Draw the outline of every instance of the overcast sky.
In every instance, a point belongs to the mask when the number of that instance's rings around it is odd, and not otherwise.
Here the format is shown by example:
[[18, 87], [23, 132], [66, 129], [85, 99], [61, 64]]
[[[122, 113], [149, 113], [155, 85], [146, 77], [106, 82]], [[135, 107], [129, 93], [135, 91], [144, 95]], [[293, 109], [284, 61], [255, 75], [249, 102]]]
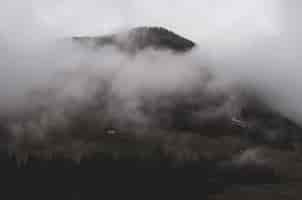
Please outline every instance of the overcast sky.
[[270, 34], [275, 34], [279, 31], [280, 0], [206, 0], [117, 0], [29, 0], [25, 1], [11, 0], [1, 0], [1, 15], [1, 32], [8, 30], [12, 31], [14, 26], [18, 26], [17, 31], [22, 26], [26, 32], [35, 31], [41, 28], [46, 29], [59, 35], [66, 35], [101, 34], [140, 25], [147, 25], [164, 26], [172, 29], [195, 40], [203, 39], [219, 33], [226, 32], [238, 31], [240, 26], [242, 34], [249, 32], [258, 32]]

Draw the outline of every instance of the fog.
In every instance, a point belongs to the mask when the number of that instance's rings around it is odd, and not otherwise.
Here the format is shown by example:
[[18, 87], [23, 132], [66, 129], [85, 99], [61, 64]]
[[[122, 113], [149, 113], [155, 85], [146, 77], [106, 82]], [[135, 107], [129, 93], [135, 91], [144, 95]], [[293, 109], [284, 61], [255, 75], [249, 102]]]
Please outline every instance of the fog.
[[[126, 99], [127, 108], [135, 107], [135, 101], [129, 100], [143, 91], [155, 91], [164, 92], [189, 88], [200, 80], [200, 74], [195, 72], [210, 70], [216, 77], [215, 82], [209, 87], [214, 90], [220, 89], [228, 92], [230, 85], [237, 84], [259, 93], [263, 99], [276, 109], [297, 122], [302, 123], [302, 110], [300, 106], [302, 83], [300, 79], [301, 75], [300, 64], [300, 51], [301, 47], [299, 21], [299, 1], [271, 0], [264, 1], [258, 0], [249, 1], [233, 0], [227, 2], [218, 0], [186, 1], [177, 0], [171, 1], [140, 1], [136, 0], [122, 1], [98, 1], [94, 0], [82, 1], [60, 0], [46, 1], [31, 0], [25, 2], [1, 0], [0, 17], [0, 49], [1, 53], [0, 68], [0, 85], [1, 109], [7, 111], [28, 107], [27, 93], [36, 89], [59, 88], [59, 97], [75, 98], [81, 103], [92, 95], [97, 83], [90, 80], [111, 78], [113, 73], [117, 76], [113, 86], [115, 93]], [[123, 31], [140, 25], [149, 26], [163, 26], [196, 42], [200, 46], [188, 54], [176, 55], [170, 52], [160, 52], [152, 50], [144, 51], [134, 58], [128, 56], [113, 48], [106, 48], [96, 52], [91, 52], [74, 45], [65, 38], [81, 35], [99, 35]], [[71, 73], [76, 72], [74, 76], [65, 76], [66, 72]], [[57, 98], [53, 104], [57, 106]], [[134, 116], [138, 119], [144, 116]]]

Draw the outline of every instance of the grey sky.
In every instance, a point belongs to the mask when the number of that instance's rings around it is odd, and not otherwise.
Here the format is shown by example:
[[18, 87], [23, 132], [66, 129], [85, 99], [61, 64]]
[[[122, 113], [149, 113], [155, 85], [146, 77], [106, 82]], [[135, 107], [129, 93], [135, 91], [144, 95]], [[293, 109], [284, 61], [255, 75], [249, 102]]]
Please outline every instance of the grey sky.
[[5, 21], [0, 30], [8, 30], [15, 26], [21, 27], [26, 25], [25, 31], [30, 31], [30, 29], [38, 29], [42, 27], [57, 34], [68, 35], [97, 34], [112, 32], [121, 29], [141, 25], [161, 25], [170, 28], [195, 40], [204, 39], [223, 32], [236, 33], [240, 30], [241, 34], [246, 34], [249, 32], [258, 32], [275, 33], [279, 31], [278, 17], [280, 5], [278, 0], [230, 0], [226, 1], [218, 0], [152, 0], [78, 0], [30, 0], [24, 1], [10, 0], [1, 0], [1, 22]]

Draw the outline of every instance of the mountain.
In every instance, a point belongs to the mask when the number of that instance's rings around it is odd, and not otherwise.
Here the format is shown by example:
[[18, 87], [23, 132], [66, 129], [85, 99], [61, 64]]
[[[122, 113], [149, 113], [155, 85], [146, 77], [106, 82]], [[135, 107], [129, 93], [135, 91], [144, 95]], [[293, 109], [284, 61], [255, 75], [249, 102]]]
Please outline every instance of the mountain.
[[[196, 113], [205, 112], [209, 107], [213, 110], [217, 110], [221, 107], [231, 98], [230, 94], [222, 93], [216, 96], [209, 97], [204, 94], [198, 88], [192, 91], [183, 93], [166, 94], [154, 99], [149, 97], [145, 98], [144, 111], [146, 115], [152, 115], [152, 119], [157, 119], [156, 125], [162, 128], [203, 132], [204, 135], [213, 136], [218, 136], [238, 134], [242, 137], [246, 136], [250, 142], [258, 144], [264, 144], [281, 147], [289, 147], [298, 140], [302, 140], [300, 135], [301, 129], [297, 124], [281, 114], [267, 105], [256, 95], [252, 93], [248, 94], [245, 92], [237, 91], [234, 104], [239, 103], [238, 105], [233, 105], [241, 112], [235, 116], [225, 116], [223, 113], [201, 124]], [[99, 49], [108, 46], [114, 46], [127, 53], [138, 53], [147, 48], [151, 48], [161, 50], [167, 50], [178, 53], [183, 53], [188, 52], [197, 46], [195, 43], [162, 27], [138, 27], [125, 32], [105, 36], [87, 37], [74, 37], [72, 38], [75, 43], [87, 48], [94, 49]], [[172, 102], [161, 107], [161, 102], [170, 102]]]
[[[88, 183], [91, 179], [106, 184], [111, 181], [114, 188], [121, 178], [119, 172], [125, 173], [125, 169], [135, 171], [139, 168], [155, 168], [163, 170], [155, 185], [160, 184], [165, 188], [169, 186], [193, 184], [193, 180], [198, 180], [197, 190], [207, 197], [212, 195], [223, 200], [223, 196], [215, 195], [225, 193], [233, 198], [233, 193], [236, 189], [254, 194], [253, 188], [267, 189], [268, 194], [279, 192], [280, 183], [287, 184], [289, 179], [296, 188], [302, 177], [301, 167], [302, 139], [300, 126], [269, 106], [257, 94], [240, 89], [231, 95], [226, 90], [210, 95], [199, 86], [186, 90], [155, 94], [144, 94], [140, 96], [141, 105], [137, 108], [140, 113], [150, 119], [146, 124], [133, 119], [123, 118], [113, 114], [109, 108], [113, 105], [118, 111], [122, 101], [111, 92], [111, 80], [92, 80], [98, 83], [93, 96], [84, 103], [69, 101], [62, 106], [56, 101], [59, 88], [35, 92], [29, 94], [31, 103], [38, 106], [17, 116], [11, 116], [0, 119], [0, 131], [2, 155], [0, 163], [4, 170], [22, 173], [12, 167], [12, 158], [33, 174], [50, 174], [47, 179], [52, 180], [57, 176], [61, 177], [70, 172], [65, 181], [57, 184], [64, 188], [65, 183], [74, 187], [85, 196], [91, 193], [99, 197], [99, 187]], [[146, 49], [170, 51], [174, 54], [184, 54], [190, 52], [197, 44], [164, 28], [158, 27], [138, 27], [125, 32], [105, 36], [87, 37], [73, 37], [72, 41], [79, 46], [93, 51], [107, 47], [115, 47], [125, 54], [136, 55]], [[189, 176], [177, 173], [170, 177], [165, 170], [177, 167], [194, 172]], [[225, 111], [226, 105], [237, 111], [230, 114]], [[183, 182], [174, 177], [190, 177], [190, 181]], [[124, 187], [134, 177], [129, 177], [120, 187]], [[52, 184], [47, 183], [50, 190], [44, 189], [52, 194]], [[210, 73], [205, 81], [210, 81], [214, 78]], [[12, 157], [5, 157], [7, 150]], [[166, 182], [161, 183], [163, 177], [167, 177]], [[40, 131], [46, 136], [40, 138]], [[128, 111], [120, 109], [123, 114]], [[284, 186], [285, 192], [290, 190]], [[24, 187], [30, 188], [25, 182]], [[138, 186], [143, 181], [137, 181]], [[40, 178], [39, 183], [45, 179]], [[44, 184], [39, 184], [39, 189]], [[297, 188], [294, 192], [300, 192]], [[143, 179], [148, 176], [142, 175]]]
[[[180, 155], [183, 147], [179, 147], [185, 137], [187, 142], [186, 147], [189, 160], [199, 157], [205, 158], [208, 151], [212, 151], [211, 160], [222, 157], [231, 159], [234, 154], [239, 154], [242, 150], [262, 146], [274, 149], [294, 150], [302, 140], [301, 127], [263, 102], [259, 96], [239, 88], [236, 92], [220, 91], [213, 93], [206, 92], [203, 86], [211, 83], [213, 76], [210, 72], [203, 71], [199, 72], [206, 77], [201, 84], [188, 89], [165, 92], [142, 93], [135, 99], [140, 102], [135, 111], [137, 115], [142, 117], [129, 118], [122, 99], [111, 91], [112, 80], [91, 80], [95, 86], [94, 92], [84, 103], [73, 101], [72, 98], [66, 102], [56, 102], [65, 86], [39, 91], [29, 94], [31, 104], [36, 106], [17, 116], [11, 116], [1, 120], [0, 125], [3, 146], [16, 154], [20, 153], [20, 159], [29, 155], [38, 155], [43, 158], [44, 154], [53, 154], [71, 157], [82, 157], [99, 152], [113, 156], [138, 156], [142, 153], [146, 157], [167, 157], [174, 159]], [[114, 46], [127, 54], [137, 54], [147, 48], [170, 51], [179, 54], [190, 52], [197, 44], [166, 29], [158, 27], [139, 27], [129, 31], [105, 36], [89, 37], [75, 37], [71, 40], [78, 45], [93, 50], [99, 49], [109, 46]], [[203, 143], [222, 143], [232, 145], [234, 149], [226, 147], [225, 151], [218, 150]], [[78, 81], [77, 74], [72, 73], [71, 77]], [[170, 142], [173, 148], [166, 146]], [[202, 150], [206, 145], [209, 150]], [[222, 141], [227, 137], [229, 141]], [[62, 82], [66, 82], [65, 77]], [[148, 120], [143, 122], [143, 118]], [[41, 138], [41, 134], [46, 136]]]
[[108, 45], [116, 46], [122, 50], [130, 52], [137, 52], [146, 48], [150, 48], [171, 50], [177, 52], [183, 52], [187, 51], [191, 49], [195, 46], [195, 43], [162, 27], [138, 27], [126, 32], [104, 36], [86, 37], [75, 37], [71, 38], [76, 42], [79, 43], [83, 46], [90, 48], [101, 48], [105, 46], [110, 46]]
[[[300, 126], [266, 104], [255, 94], [239, 89], [235, 92], [219, 91], [212, 93], [205, 91], [204, 86], [211, 83], [213, 76], [210, 72], [201, 71], [200, 73], [207, 76], [201, 84], [188, 89], [165, 92], [142, 93], [135, 99], [140, 102], [135, 111], [143, 119], [123, 117], [127, 111], [123, 106], [123, 101], [111, 91], [112, 80], [95, 80], [89, 79], [95, 86], [94, 93], [83, 103], [71, 100], [67, 102], [56, 102], [65, 86], [39, 91], [29, 94], [31, 105], [38, 105], [19, 115], [1, 119], [0, 126], [3, 146], [13, 152], [21, 154], [20, 158], [29, 155], [57, 154], [58, 155], [81, 156], [84, 150], [84, 155], [99, 152], [110, 155], [127, 156], [140, 156], [141, 153], [145, 155], [160, 157], [164, 154], [173, 159], [179, 155], [183, 147], [177, 147], [185, 137], [187, 142], [186, 147], [189, 158], [206, 157], [205, 152], [213, 151], [213, 160], [217, 157], [223, 157], [231, 159], [234, 154], [240, 154], [241, 150], [261, 146], [279, 149], [295, 149], [296, 145], [301, 143], [302, 139]], [[180, 54], [191, 51], [197, 44], [166, 29], [158, 27], [139, 27], [129, 31], [105, 36], [89, 37], [75, 37], [71, 40], [78, 45], [93, 50], [99, 49], [109, 46], [114, 46], [127, 54], [136, 54], [147, 48], [151, 48], [159, 50], [166, 50]], [[209, 150], [202, 150], [205, 141], [219, 143], [226, 138], [231, 139], [226, 142], [233, 145], [234, 149], [227, 149], [229, 145], [225, 146], [225, 151], [218, 151], [219, 155], [214, 154], [218, 150], [208, 146]], [[147, 122], [142, 122], [144, 118], [148, 118]], [[173, 146], [172, 151], [167, 143]], [[197, 146], [192, 145], [195, 141]], [[79, 80], [76, 75], [75, 80]], [[41, 138], [41, 134], [46, 136]], [[236, 140], [236, 144], [231, 144]], [[235, 110], [230, 112], [226, 110]]]

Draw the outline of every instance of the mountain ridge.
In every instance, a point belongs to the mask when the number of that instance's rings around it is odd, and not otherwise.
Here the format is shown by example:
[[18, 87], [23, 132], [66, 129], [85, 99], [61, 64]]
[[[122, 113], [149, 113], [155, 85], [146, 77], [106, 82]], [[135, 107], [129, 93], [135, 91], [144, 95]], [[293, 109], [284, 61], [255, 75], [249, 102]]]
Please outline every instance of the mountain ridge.
[[102, 36], [94, 36], [90, 37], [88, 36], [84, 36], [72, 37], [73, 41], [87, 47], [94, 48], [101, 48], [105, 46], [110, 45], [116, 46], [122, 50], [130, 52], [137, 52], [146, 48], [152, 48], [164, 50], [172, 50], [179, 53], [184, 52], [190, 50], [196, 46], [194, 42], [183, 37], [167, 29], [160, 27], [137, 27], [127, 31], [115, 34], [108, 35]]

